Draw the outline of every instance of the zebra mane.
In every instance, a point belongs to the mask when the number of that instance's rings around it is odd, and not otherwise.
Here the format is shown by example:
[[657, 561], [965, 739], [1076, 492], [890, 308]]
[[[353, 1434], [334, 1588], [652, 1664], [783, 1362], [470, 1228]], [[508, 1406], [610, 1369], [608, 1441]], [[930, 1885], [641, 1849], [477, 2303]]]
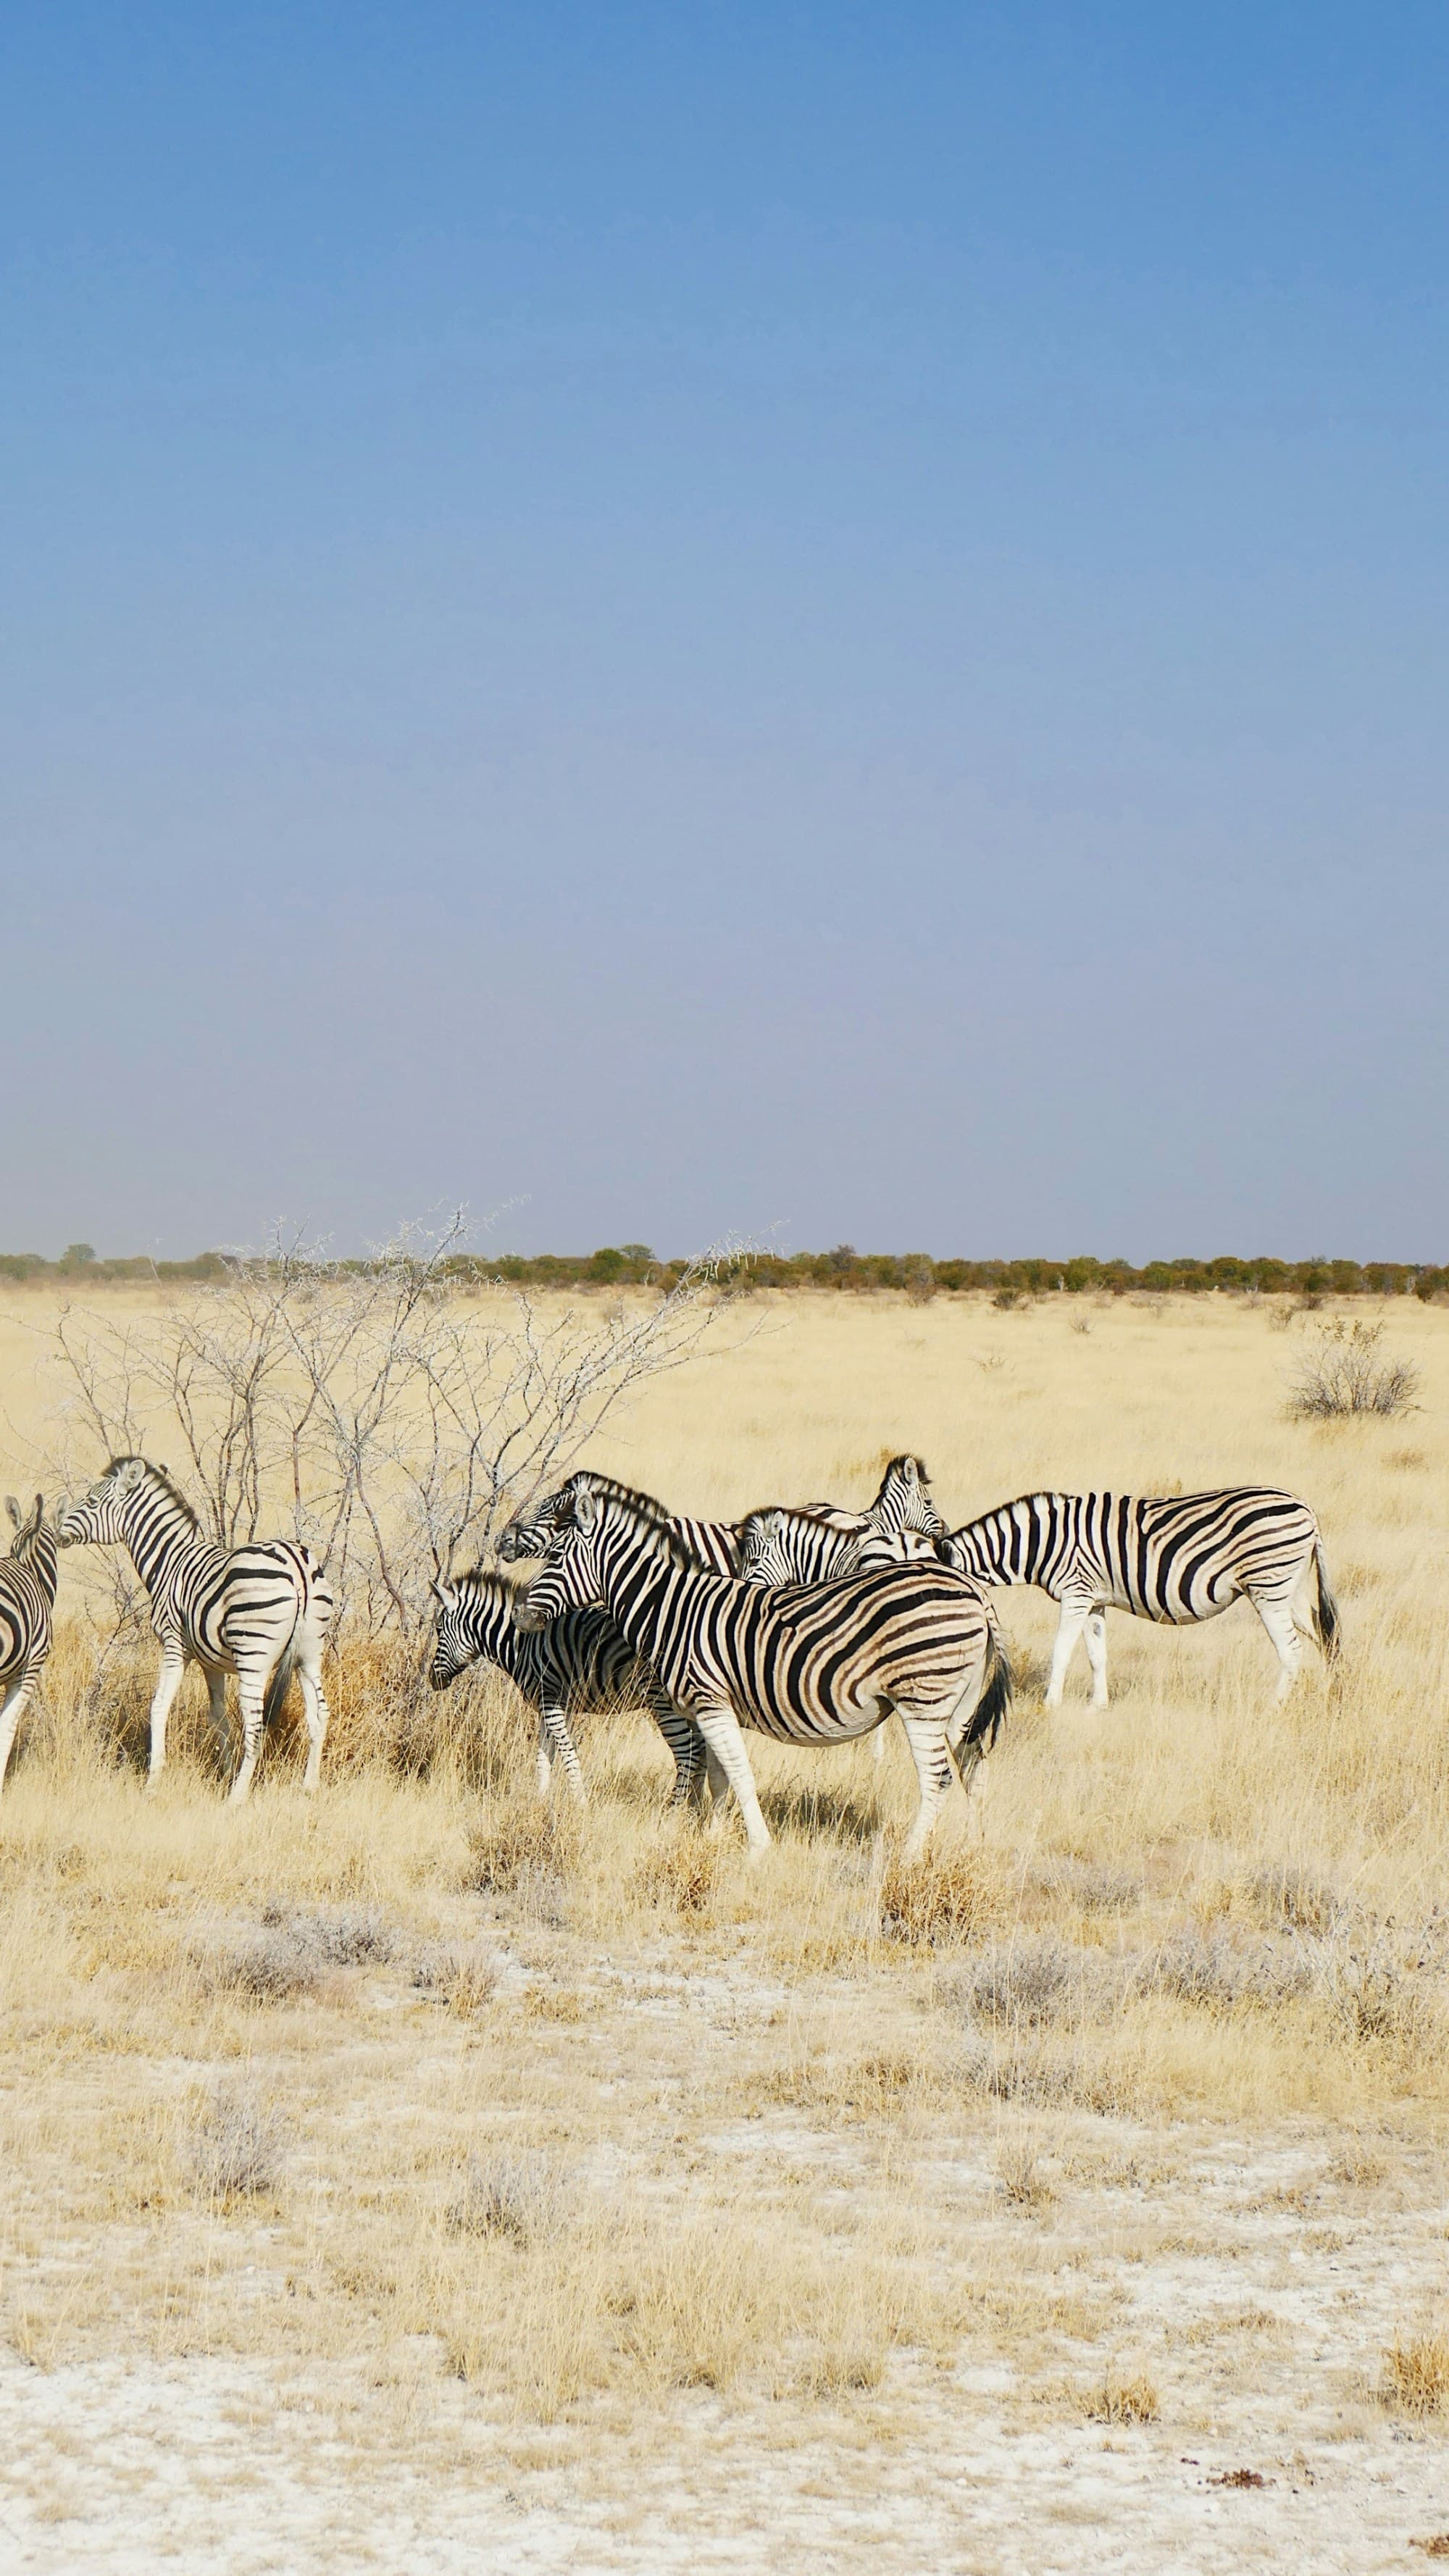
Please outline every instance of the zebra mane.
[[661, 1501], [644, 1491], [599, 1471], [579, 1469], [569, 1478], [565, 1491], [576, 1492], [585, 1487], [597, 1496], [622, 1502], [638, 1515], [666, 1528], [673, 1517]]
[[200, 1524], [195, 1508], [176, 1484], [167, 1468], [131, 1453], [112, 1457], [103, 1473], [102, 1482], [123, 1467], [132, 1464], [140, 1464], [152, 1480], [160, 1485], [185, 1516], [191, 1527], [199, 1530]]
[[686, 1543], [671, 1526], [670, 1517], [654, 1499], [607, 1479], [601, 1480], [603, 1491], [590, 1475], [587, 1479], [588, 1489], [598, 1500], [616, 1503], [634, 1519], [659, 1553], [675, 1567], [693, 1574], [706, 1572]]
[[889, 1459], [883, 1471], [875, 1500], [880, 1501], [892, 1479], [897, 1475], [913, 1468], [920, 1483], [924, 1485], [930, 1483], [930, 1475], [924, 1459], [915, 1453], [901, 1453]]

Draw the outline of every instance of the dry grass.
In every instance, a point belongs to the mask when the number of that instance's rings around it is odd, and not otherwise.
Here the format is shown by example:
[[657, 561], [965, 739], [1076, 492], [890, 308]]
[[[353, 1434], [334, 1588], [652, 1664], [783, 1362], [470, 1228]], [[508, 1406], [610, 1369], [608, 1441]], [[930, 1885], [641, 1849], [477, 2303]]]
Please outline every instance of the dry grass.
[[[504, 1685], [480, 1677], [437, 1699], [383, 1646], [339, 1658], [322, 1797], [301, 1800], [297, 1743], [278, 1738], [249, 1811], [225, 1807], [190, 1685], [159, 1794], [139, 1786], [151, 1649], [113, 1656], [98, 1690], [84, 1627], [67, 1623], [0, 1807], [4, 2334], [38, 2367], [108, 2355], [264, 2355], [286, 2369], [453, 2386], [522, 2440], [538, 2424], [602, 2460], [621, 2421], [666, 2450], [695, 2391], [774, 2445], [830, 2423], [927, 2423], [975, 2365], [1021, 2374], [1020, 2403], [1139, 2432], [1263, 2395], [1253, 2333], [1220, 2331], [1222, 2314], [1267, 2316], [1285, 2241], [1327, 2301], [1326, 2264], [1364, 2264], [1334, 2400], [1348, 2417], [1367, 2389], [1431, 2425], [1449, 2377], [1442, 2334], [1394, 2339], [1382, 2233], [1411, 2226], [1446, 2109], [1442, 1857], [1449, 1831], [1441, 1533], [1449, 1523], [1449, 1316], [1416, 1307], [1393, 1321], [1423, 1374], [1412, 1452], [1376, 1421], [1321, 1428], [1284, 1420], [1283, 1346], [1249, 1307], [1097, 1308], [1090, 1337], [1048, 1300], [1024, 1312], [799, 1298], [772, 1309], [745, 1352], [650, 1389], [599, 1460], [701, 1511], [870, 1486], [882, 1451], [919, 1445], [952, 1521], [1030, 1484], [1287, 1482], [1315, 1501], [1340, 1581], [1348, 1652], [1335, 1682], [1311, 1665], [1293, 1701], [1272, 1707], [1272, 1653], [1247, 1614], [1176, 1635], [1111, 1622], [1113, 1707], [1040, 1710], [1051, 1607], [1016, 1593], [1000, 1605], [1024, 1686], [989, 1765], [978, 1836], [956, 1798], [922, 1867], [898, 1864], [915, 1788], [900, 1741], [812, 1758], [759, 1743], [755, 1766], [777, 1847], [751, 1868], [734, 1833], [665, 1819], [669, 1764], [654, 1728], [630, 1714], [580, 1728], [591, 1795], [583, 1813], [532, 1796], [532, 1727]], [[1196, 2138], [1265, 2164], [1206, 2220]], [[1273, 2363], [1284, 2407], [1324, 2389], [1306, 2333]], [[428, 2408], [399, 2401], [388, 2439], [420, 2457]], [[1189, 2314], [1193, 2268], [1244, 2287]], [[1136, 2287], [1161, 2262], [1156, 2304]]]

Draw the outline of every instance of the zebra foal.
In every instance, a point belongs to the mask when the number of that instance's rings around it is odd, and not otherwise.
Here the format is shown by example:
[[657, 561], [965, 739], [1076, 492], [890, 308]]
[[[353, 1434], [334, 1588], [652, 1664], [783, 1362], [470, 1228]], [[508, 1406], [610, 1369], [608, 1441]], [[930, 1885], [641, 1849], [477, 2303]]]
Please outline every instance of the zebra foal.
[[3, 1786], [18, 1723], [50, 1651], [57, 1578], [57, 1541], [55, 1531], [45, 1524], [43, 1496], [36, 1494], [33, 1512], [24, 1518], [14, 1497], [6, 1497], [6, 1508], [16, 1532], [8, 1558], [0, 1560], [0, 1683], [5, 1690], [0, 1706], [0, 1790]]
[[444, 1690], [466, 1668], [481, 1660], [502, 1669], [533, 1707], [538, 1721], [537, 1780], [539, 1795], [547, 1796], [555, 1760], [561, 1763], [570, 1793], [583, 1795], [582, 1770], [568, 1720], [572, 1714], [623, 1705], [647, 1707], [663, 1735], [676, 1764], [671, 1806], [686, 1804], [703, 1784], [704, 1744], [692, 1722], [677, 1713], [657, 1681], [603, 1609], [571, 1609], [535, 1633], [520, 1628], [514, 1617], [519, 1597], [503, 1579], [475, 1570], [450, 1583], [433, 1584], [438, 1605], [436, 1643], [429, 1676], [433, 1690]]
[[1035, 1491], [986, 1514], [937, 1542], [941, 1559], [989, 1586], [1025, 1584], [1043, 1588], [1061, 1607], [1045, 1699], [1050, 1708], [1061, 1704], [1066, 1673], [1079, 1638], [1085, 1636], [1094, 1707], [1107, 1706], [1105, 1615], [1110, 1606], [1162, 1623], [1185, 1624], [1215, 1617], [1241, 1596], [1251, 1602], [1280, 1658], [1279, 1701], [1286, 1695], [1301, 1668], [1303, 1636], [1312, 1635], [1330, 1663], [1339, 1651], [1339, 1622], [1315, 1515], [1307, 1504], [1280, 1489], [1246, 1487], [1164, 1498]]
[[237, 1675], [244, 1748], [229, 1798], [236, 1804], [248, 1796], [264, 1728], [280, 1711], [295, 1670], [301, 1683], [310, 1742], [303, 1789], [317, 1788], [328, 1714], [321, 1679], [321, 1656], [333, 1610], [333, 1596], [308, 1547], [292, 1541], [252, 1542], [228, 1551], [204, 1538], [194, 1511], [163, 1469], [135, 1455], [115, 1458], [85, 1496], [61, 1513], [60, 1544], [111, 1543], [126, 1547], [150, 1601], [152, 1620], [162, 1648], [161, 1671], [151, 1705], [148, 1783], [153, 1785], [164, 1767], [167, 1721], [188, 1660], [199, 1662], [206, 1676], [212, 1722], [226, 1760], [232, 1751], [225, 1705], [225, 1677]]
[[917, 1772], [920, 1799], [903, 1857], [914, 1861], [924, 1849], [955, 1760], [965, 1785], [1010, 1704], [1010, 1676], [977, 1588], [938, 1562], [888, 1567], [821, 1588], [763, 1589], [698, 1569], [665, 1527], [621, 1498], [581, 1480], [552, 1500], [552, 1533], [540, 1573], [514, 1612], [521, 1628], [534, 1632], [567, 1609], [599, 1601], [661, 1682], [674, 1706], [692, 1718], [736, 1795], [752, 1852], [770, 1844], [741, 1731], [742, 1723], [784, 1742], [823, 1745], [853, 1740], [877, 1728], [894, 1709], [902, 1719]]

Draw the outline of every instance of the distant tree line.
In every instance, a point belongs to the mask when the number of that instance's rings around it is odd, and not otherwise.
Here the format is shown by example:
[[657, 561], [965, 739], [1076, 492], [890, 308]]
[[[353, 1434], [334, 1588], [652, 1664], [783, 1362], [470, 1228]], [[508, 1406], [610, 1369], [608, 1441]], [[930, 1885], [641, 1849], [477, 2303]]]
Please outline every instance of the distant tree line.
[[[1231, 1292], [1319, 1297], [1416, 1295], [1426, 1301], [1449, 1294], [1449, 1266], [1320, 1258], [1291, 1262], [1267, 1256], [1160, 1260], [1137, 1267], [1125, 1260], [1079, 1255], [1069, 1259], [937, 1260], [925, 1253], [871, 1254], [841, 1244], [828, 1252], [782, 1255], [760, 1250], [742, 1250], [720, 1266], [737, 1286], [783, 1289], [810, 1287], [845, 1292], [894, 1290], [923, 1303], [939, 1292], [987, 1291], [1007, 1299], [1049, 1295]], [[442, 1266], [450, 1276], [539, 1288], [650, 1285], [668, 1291], [695, 1266], [686, 1261], [658, 1259], [647, 1245], [627, 1243], [582, 1255], [454, 1256]], [[30, 1253], [0, 1255], [0, 1281], [201, 1282], [226, 1279], [238, 1267], [236, 1256], [207, 1251], [186, 1262], [99, 1258], [90, 1245], [74, 1244], [55, 1262]], [[330, 1267], [364, 1277], [373, 1265], [359, 1260]]]

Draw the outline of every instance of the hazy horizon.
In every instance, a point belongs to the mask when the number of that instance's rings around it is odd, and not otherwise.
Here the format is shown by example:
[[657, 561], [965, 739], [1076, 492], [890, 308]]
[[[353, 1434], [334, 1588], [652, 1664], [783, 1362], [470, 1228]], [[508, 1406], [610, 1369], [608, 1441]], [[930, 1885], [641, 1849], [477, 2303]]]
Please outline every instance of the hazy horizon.
[[625, 1236], [674, 1253], [732, 1235], [896, 1251], [1445, 1258], [1444, 959], [1449, 950], [1444, 288], [1449, 20], [1425, 6], [957, 9], [378, 8], [111, 12], [62, 4], [6, 31], [4, 672], [10, 1111], [1, 1232], [12, 1249], [195, 1253], [291, 1217], [351, 1251], [453, 1198], [505, 1214], [494, 1249], [587, 1251]]

